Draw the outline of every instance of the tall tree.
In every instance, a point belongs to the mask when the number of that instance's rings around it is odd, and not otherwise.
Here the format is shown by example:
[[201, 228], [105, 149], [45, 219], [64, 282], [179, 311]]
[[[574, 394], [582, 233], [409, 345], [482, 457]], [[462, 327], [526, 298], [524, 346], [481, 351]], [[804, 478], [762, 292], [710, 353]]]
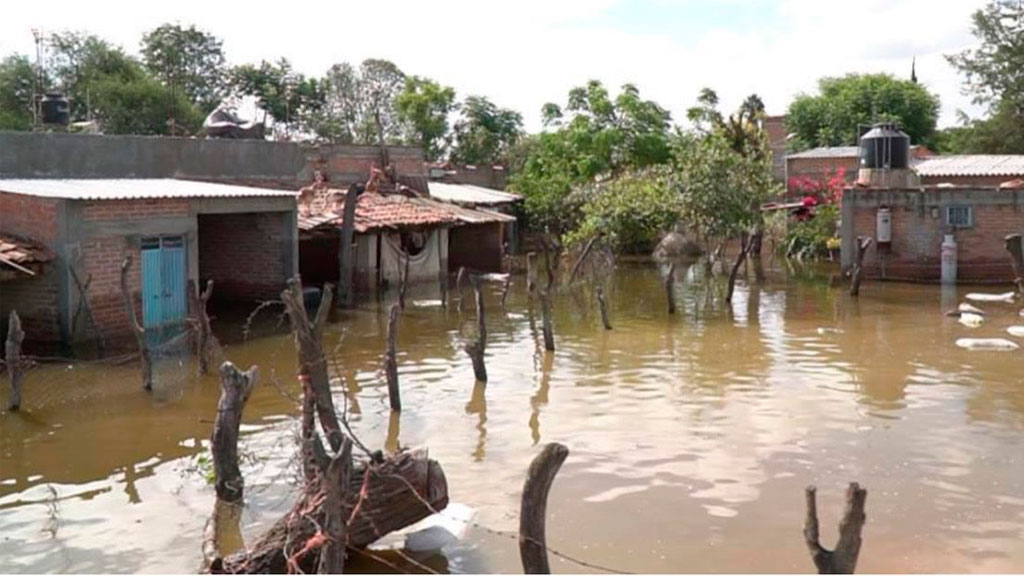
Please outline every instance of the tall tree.
[[827, 77], [819, 80], [819, 94], [815, 96], [801, 94], [790, 105], [787, 117], [787, 127], [797, 135], [799, 147], [855, 145], [860, 137], [858, 127], [881, 121], [890, 121], [898, 123], [915, 144], [933, 145], [940, 103], [939, 98], [921, 85], [908, 80], [900, 80], [888, 74], [851, 74], [843, 77]]
[[300, 133], [313, 131], [324, 104], [324, 90], [321, 82], [295, 72], [287, 59], [282, 58], [275, 63], [263, 61], [258, 65], [247, 64], [233, 67], [228, 75], [231, 92], [236, 96], [253, 96], [257, 98], [257, 105], [269, 115], [276, 136], [283, 139], [289, 139]]
[[404, 88], [396, 99], [396, 107], [399, 119], [410, 133], [410, 140], [416, 144], [422, 146], [427, 160], [436, 160], [443, 154], [445, 144], [444, 140], [449, 130], [448, 116], [454, 107], [455, 93], [454, 88], [443, 86], [432, 80], [417, 76], [406, 77]]
[[95, 83], [108, 79], [115, 79], [124, 83], [139, 81], [145, 77], [145, 72], [138, 61], [127, 54], [121, 49], [96, 36], [76, 31], [64, 31], [51, 34], [47, 65], [49, 76], [70, 100], [72, 120], [87, 119], [89, 108], [101, 103], [93, 101], [91, 89]]
[[380, 142], [390, 144], [400, 142], [402, 138], [401, 129], [397, 116], [396, 99], [404, 87], [405, 75], [393, 62], [381, 59], [366, 59], [360, 66], [359, 91], [362, 117], [358, 142], [372, 144]]
[[179, 90], [205, 113], [212, 111], [220, 102], [224, 94], [226, 71], [225, 59], [222, 47], [222, 41], [211, 33], [198, 29], [193, 25], [186, 27], [167, 23], [143, 35], [140, 51], [146, 68], [174, 92]]
[[33, 95], [36, 75], [28, 58], [22, 55], [12, 54], [0, 61], [0, 130], [31, 130], [33, 123]]
[[500, 108], [485, 97], [479, 96], [467, 96], [460, 107], [460, 116], [454, 126], [454, 147], [450, 155], [453, 161], [464, 164], [505, 164], [512, 150], [523, 134], [523, 122], [520, 114], [510, 109]]
[[318, 114], [313, 128], [319, 139], [337, 143], [354, 143], [361, 132], [361, 117], [362, 111], [360, 78], [357, 70], [347, 63], [339, 63], [330, 68], [321, 83], [324, 94], [324, 104], [320, 114]]

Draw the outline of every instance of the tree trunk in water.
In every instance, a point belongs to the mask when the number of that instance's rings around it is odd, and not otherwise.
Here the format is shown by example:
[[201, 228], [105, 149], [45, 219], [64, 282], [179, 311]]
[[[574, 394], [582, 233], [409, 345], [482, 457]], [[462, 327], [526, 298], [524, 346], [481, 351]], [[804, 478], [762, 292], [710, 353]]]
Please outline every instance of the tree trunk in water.
[[409, 254], [403, 251], [402, 255], [404, 263], [403, 266], [403, 271], [401, 272], [398, 303], [401, 310], [405, 311], [405, 296], [408, 283], [409, 265], [409, 261], [410, 259]]
[[726, 298], [726, 303], [731, 303], [739, 270], [743, 264], [753, 244], [753, 238], [741, 237], [741, 249], [733, 266], [729, 274]]
[[459, 268], [456, 280], [456, 291], [458, 295], [457, 311], [461, 313], [463, 306], [464, 295], [463, 288], [463, 284], [466, 273], [466, 268], [463, 266]]
[[230, 362], [225, 362], [220, 369], [221, 396], [218, 405], [211, 442], [211, 450], [215, 474], [215, 489], [218, 499], [231, 503], [239, 502], [243, 499], [244, 481], [239, 468], [237, 447], [242, 414], [257, 379], [258, 367], [252, 366], [247, 372], [241, 372]]
[[[444, 472], [436, 461], [427, 458], [424, 452], [402, 452], [379, 462], [363, 461], [356, 465], [347, 485], [343, 486], [343, 518], [348, 521], [346, 536], [348, 548], [364, 548], [386, 534], [410, 525], [445, 508], [448, 502], [448, 490]], [[324, 502], [327, 498], [324, 489], [319, 481], [302, 492], [292, 509], [245, 551], [214, 561], [209, 569], [213, 573], [246, 573], [283, 574], [297, 568], [308, 574], [317, 571], [327, 537], [319, 528], [324, 526], [326, 521]]]
[[665, 281], [665, 286], [667, 298], [668, 312], [671, 315], [675, 314], [676, 310], [675, 296], [674, 292], [675, 286], [675, 269], [676, 265], [673, 261], [670, 265]]
[[544, 260], [547, 282], [546, 291], [550, 291], [555, 283], [555, 277], [551, 260], [551, 251], [546, 237], [542, 242], [544, 250]]
[[354, 183], [348, 189], [346, 193], [343, 211], [343, 219], [341, 231], [339, 262], [340, 273], [339, 282], [339, 305], [349, 307], [353, 304], [354, 296], [352, 254], [352, 250], [354, 238], [354, 221], [360, 187]]
[[602, 237], [599, 232], [587, 242], [583, 250], [573, 266], [570, 277], [569, 283], [572, 284], [577, 278], [582, 266], [592, 249], [595, 242]]
[[400, 308], [400, 304], [393, 304], [390, 309], [387, 330], [387, 345], [384, 365], [387, 383], [390, 405], [391, 409], [395, 411], [401, 411], [401, 403], [397, 367], [397, 360], [396, 356], [397, 324]]
[[200, 374], [207, 374], [215, 347], [210, 324], [210, 320], [207, 310], [207, 304], [212, 294], [214, 280], [208, 280], [205, 290], [200, 294], [197, 286], [193, 285], [190, 291], [193, 301], [193, 309], [196, 316], [197, 340], [197, 356]]
[[544, 344], [545, 350], [553, 352], [555, 349], [551, 320], [550, 299], [549, 291], [545, 290], [540, 292], [540, 296], [542, 307], [542, 325]]
[[561, 444], [549, 443], [531, 462], [523, 489], [520, 517], [519, 544], [524, 573], [529, 574], [551, 574], [548, 560], [545, 530], [547, 498], [556, 475], [568, 455], [568, 448]]
[[484, 302], [480, 288], [480, 283], [478, 277], [474, 276], [470, 278], [474, 289], [477, 318], [477, 340], [465, 345], [464, 349], [470, 357], [472, 362], [475, 378], [478, 382], [487, 383], [487, 373], [484, 358], [487, 336]]
[[19, 411], [21, 403], [21, 390], [23, 374], [23, 367], [21, 353], [21, 348], [25, 335], [21, 327], [20, 319], [16, 311], [12, 310], [9, 316], [9, 324], [7, 338], [5, 345], [5, 361], [8, 373], [10, 391], [8, 409], [13, 412]]
[[339, 574], [343, 573], [347, 536], [344, 500], [346, 487], [350, 486], [353, 468], [352, 457], [352, 442], [346, 437], [341, 450], [329, 463], [325, 477], [325, 487], [324, 510], [325, 519], [323, 530], [326, 541], [319, 563], [318, 574]]
[[816, 505], [816, 489], [813, 485], [807, 488], [805, 494], [807, 510], [804, 531], [805, 542], [819, 574], [850, 574], [854, 573], [862, 542], [861, 534], [866, 518], [864, 511], [867, 492], [856, 483], [851, 483], [847, 489], [845, 510], [839, 525], [840, 536], [835, 549], [831, 552], [821, 546], [819, 540], [819, 529]]
[[1024, 296], [1024, 248], [1022, 248], [1022, 238], [1021, 234], [1012, 234], [1005, 237], [1005, 247], [1009, 254], [1011, 259], [1011, 263], [1015, 276], [1015, 284], [1019, 295]]
[[536, 289], [536, 271], [535, 262], [536, 252], [530, 252], [526, 254], [527, 260], [527, 287], [528, 293], [532, 296]]
[[612, 325], [610, 324], [607, 305], [602, 287], [598, 286], [596, 289], [596, 296], [599, 306], [602, 322], [605, 330], [612, 330]]
[[849, 292], [851, 296], [858, 296], [863, 273], [862, 264], [864, 257], [873, 240], [872, 238], [860, 236], [857, 240], [856, 249], [855, 261], [852, 272], [850, 290]]
[[127, 255], [121, 266], [120, 279], [120, 286], [123, 298], [124, 309], [129, 320], [131, 329], [139, 349], [143, 388], [148, 391], [153, 389], [152, 370], [152, 361], [146, 337], [146, 331], [137, 318], [134, 307], [132, 295], [128, 288], [127, 277], [128, 270], [131, 265], [132, 257]]
[[216, 498], [213, 512], [204, 529], [202, 549], [203, 559], [203, 565], [200, 571], [207, 572], [217, 559], [245, 548], [244, 541], [240, 525], [241, 518], [244, 507], [242, 501], [230, 503]]

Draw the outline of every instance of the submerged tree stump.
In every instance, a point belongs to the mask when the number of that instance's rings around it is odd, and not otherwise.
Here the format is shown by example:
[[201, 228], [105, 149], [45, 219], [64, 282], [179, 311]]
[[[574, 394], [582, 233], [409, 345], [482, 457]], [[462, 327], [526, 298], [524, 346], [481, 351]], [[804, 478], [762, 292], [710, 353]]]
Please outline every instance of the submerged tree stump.
[[8, 332], [5, 347], [5, 360], [9, 383], [8, 409], [13, 412], [18, 411], [21, 405], [21, 390], [24, 368], [21, 353], [21, 349], [25, 334], [21, 327], [21, 321], [16, 311], [12, 310], [9, 316]]
[[525, 574], [550, 574], [545, 531], [547, 498], [556, 475], [568, 455], [568, 448], [558, 443], [550, 443], [534, 458], [529, 467], [523, 489], [520, 514], [519, 545], [522, 564]]
[[244, 481], [239, 468], [238, 449], [239, 431], [243, 412], [257, 379], [258, 369], [255, 365], [245, 372], [240, 371], [231, 362], [224, 362], [220, 369], [221, 396], [218, 405], [211, 442], [211, 450], [215, 476], [215, 491], [219, 499], [229, 503], [239, 502], [243, 499]]
[[140, 355], [141, 376], [143, 388], [148, 391], [153, 389], [152, 366], [152, 360], [147, 341], [145, 328], [140, 323], [135, 311], [132, 295], [128, 287], [127, 275], [133, 259], [129, 254], [122, 263], [120, 275], [120, 284], [125, 312], [129, 320], [131, 330], [136, 340]]
[[676, 310], [675, 293], [675, 273], [676, 263], [672, 262], [669, 267], [665, 281], [665, 285], [668, 308], [668, 313], [671, 315], [675, 314]]
[[196, 317], [196, 351], [200, 374], [207, 374], [216, 345], [212, 333], [210, 320], [207, 310], [207, 305], [212, 293], [214, 281], [208, 280], [205, 290], [200, 293], [198, 286], [193, 285], [190, 294], [193, 302], [192, 306]]
[[819, 528], [816, 503], [816, 489], [813, 485], [807, 488], [805, 494], [807, 510], [804, 531], [805, 542], [819, 574], [854, 574], [862, 542], [861, 534], [866, 518], [864, 511], [867, 492], [856, 483], [851, 483], [847, 489], [845, 510], [839, 525], [839, 538], [835, 550], [829, 551], [821, 546], [819, 540]]
[[345, 196], [341, 232], [339, 258], [339, 305], [349, 307], [353, 304], [354, 299], [353, 256], [352, 252], [354, 237], [355, 214], [358, 200], [358, 196], [361, 192], [361, 188], [357, 183], [349, 186]]
[[1012, 234], [1006, 236], [1004, 240], [1006, 249], [1011, 259], [1011, 263], [1015, 277], [1016, 290], [1020, 296], [1024, 296], [1024, 248], [1022, 248], [1022, 234]]
[[851, 275], [851, 284], [849, 292], [850, 296], [858, 296], [863, 274], [862, 263], [868, 249], [874, 240], [870, 237], [860, 236], [857, 238], [855, 260]]
[[484, 302], [480, 288], [480, 282], [478, 276], [472, 276], [471, 281], [474, 289], [477, 320], [477, 337], [475, 341], [467, 344], [463, 347], [471, 359], [475, 377], [478, 382], [486, 383], [488, 378], [484, 358], [487, 336]]
[[589, 255], [596, 241], [601, 238], [602, 234], [600, 232], [591, 237], [587, 242], [579, 257], [577, 259], [571, 271], [569, 282], [571, 285], [577, 279], [583, 264]]
[[612, 326], [610, 322], [607, 303], [604, 294], [603, 288], [599, 285], [596, 289], [596, 298], [598, 302], [603, 326], [605, 330], [612, 330]]
[[550, 291], [555, 283], [555, 276], [551, 260], [552, 259], [551, 252], [547, 237], [542, 240], [545, 270], [547, 279], [546, 291]]
[[410, 259], [409, 254], [403, 251], [402, 253], [403, 267], [401, 272], [399, 289], [398, 302], [400, 309], [404, 311], [405, 309], [405, 297], [408, 284], [409, 264]]
[[388, 391], [390, 406], [393, 411], [402, 411], [397, 366], [397, 325], [400, 309], [400, 304], [393, 304], [390, 309], [387, 327], [387, 344], [384, 365]]
[[532, 296], [536, 289], [536, 269], [535, 262], [536, 252], [530, 252], [526, 254], [527, 272], [527, 291]]
[[739, 270], [745, 261], [753, 245], [753, 237], [747, 237], [745, 234], [741, 239], [741, 248], [736, 260], [733, 265], [728, 279], [727, 292], [725, 302], [731, 303]]
[[542, 330], [545, 350], [553, 352], [555, 349], [551, 320], [550, 295], [547, 290], [541, 290], [540, 295], [542, 314]]

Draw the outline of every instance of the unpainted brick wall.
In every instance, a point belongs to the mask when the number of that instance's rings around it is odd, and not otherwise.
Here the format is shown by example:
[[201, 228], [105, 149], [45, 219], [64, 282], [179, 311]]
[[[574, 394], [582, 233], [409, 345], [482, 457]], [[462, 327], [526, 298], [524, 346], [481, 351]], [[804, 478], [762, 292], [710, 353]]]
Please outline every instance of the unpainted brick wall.
[[4, 192], [0, 192], [0, 234], [8, 234], [26, 239], [33, 240], [48, 247], [53, 248], [57, 232], [57, 208], [60, 200]]
[[[26, 277], [0, 283], [0, 326], [5, 327], [0, 339], [4, 338], [8, 318], [11, 310], [17, 310], [26, 334], [26, 339], [30, 341], [57, 341], [60, 335], [57, 285], [56, 280], [56, 261], [43, 266], [42, 273], [34, 277]], [[57, 213], [60, 200], [0, 192], [0, 233], [26, 239], [54, 250], [57, 232]]]
[[448, 263], [449, 271], [456, 271], [463, 266], [470, 270], [489, 272], [500, 272], [502, 268], [503, 242], [501, 222], [485, 224], [469, 225], [454, 228], [449, 231], [449, 244]]
[[219, 300], [229, 299], [233, 300], [256, 301], [278, 298], [287, 280], [283, 255], [285, 250], [285, 215], [281, 212], [199, 215], [199, 273], [201, 286], [211, 279], [215, 282], [214, 297]]

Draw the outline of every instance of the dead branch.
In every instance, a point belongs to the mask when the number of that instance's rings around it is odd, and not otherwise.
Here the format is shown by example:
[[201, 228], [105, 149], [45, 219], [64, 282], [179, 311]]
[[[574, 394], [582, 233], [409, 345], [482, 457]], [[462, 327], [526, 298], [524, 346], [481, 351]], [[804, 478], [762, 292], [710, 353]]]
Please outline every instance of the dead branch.
[[819, 574], [850, 574], [854, 573], [862, 542], [861, 534], [866, 518], [864, 511], [867, 492], [856, 483], [850, 483], [846, 493], [846, 504], [843, 516], [839, 524], [839, 539], [833, 551], [826, 550], [819, 543], [819, 528], [816, 504], [816, 488], [810, 485], [805, 492], [807, 512], [805, 520], [804, 535], [806, 544]]
[[21, 389], [24, 370], [21, 349], [25, 334], [21, 327], [21, 321], [16, 311], [12, 310], [9, 316], [9, 322], [7, 338], [5, 345], [5, 362], [8, 373], [9, 385], [10, 390], [8, 407], [9, 411], [14, 412], [20, 410], [21, 400]]
[[596, 296], [599, 306], [602, 322], [605, 330], [612, 330], [612, 325], [610, 324], [607, 304], [602, 286], [598, 286], [595, 291], [596, 292]]
[[390, 404], [392, 411], [401, 411], [401, 404], [399, 383], [398, 378], [396, 354], [397, 324], [400, 308], [400, 304], [393, 304], [390, 309], [389, 318], [387, 326], [387, 346], [384, 365], [387, 383]]
[[853, 267], [851, 278], [851, 284], [849, 294], [852, 296], [858, 296], [863, 272], [862, 263], [868, 249], [874, 240], [870, 237], [859, 236], [857, 240], [855, 260]]
[[524, 573], [531, 574], [551, 574], [548, 560], [545, 529], [547, 501], [551, 486], [562, 464], [568, 455], [568, 447], [558, 443], [550, 443], [534, 458], [529, 467], [523, 489], [521, 504], [519, 536], [519, 544]]
[[572, 284], [576, 280], [579, 273], [584, 262], [587, 258], [591, 251], [595, 242], [600, 239], [603, 234], [598, 233], [588, 241], [580, 255], [577, 259], [571, 271], [569, 283]]
[[153, 389], [152, 370], [152, 361], [147, 341], [145, 328], [141, 325], [135, 312], [132, 295], [128, 287], [127, 274], [133, 258], [129, 254], [122, 263], [120, 277], [120, 284], [125, 312], [129, 320], [131, 330], [136, 340], [139, 349], [143, 388], [148, 391]]
[[213, 280], [208, 280], [205, 290], [200, 294], [198, 287], [190, 281], [190, 287], [189, 294], [192, 300], [192, 306], [196, 319], [197, 334], [196, 351], [199, 367], [199, 373], [204, 374], [208, 373], [213, 354], [216, 347], [215, 339], [212, 334], [210, 320], [207, 310], [207, 305], [212, 293], [214, 283]]
[[240, 502], [243, 497], [244, 480], [239, 469], [238, 456], [238, 448], [239, 430], [243, 411], [255, 384], [259, 369], [255, 365], [245, 372], [241, 372], [230, 362], [224, 362], [220, 369], [221, 393], [211, 441], [211, 450], [215, 475], [215, 489], [218, 499], [231, 503]]
[[743, 235], [741, 238], [741, 248], [736, 260], [729, 274], [727, 291], [725, 300], [727, 303], [731, 302], [739, 269], [742, 266], [754, 244], [752, 236]]

